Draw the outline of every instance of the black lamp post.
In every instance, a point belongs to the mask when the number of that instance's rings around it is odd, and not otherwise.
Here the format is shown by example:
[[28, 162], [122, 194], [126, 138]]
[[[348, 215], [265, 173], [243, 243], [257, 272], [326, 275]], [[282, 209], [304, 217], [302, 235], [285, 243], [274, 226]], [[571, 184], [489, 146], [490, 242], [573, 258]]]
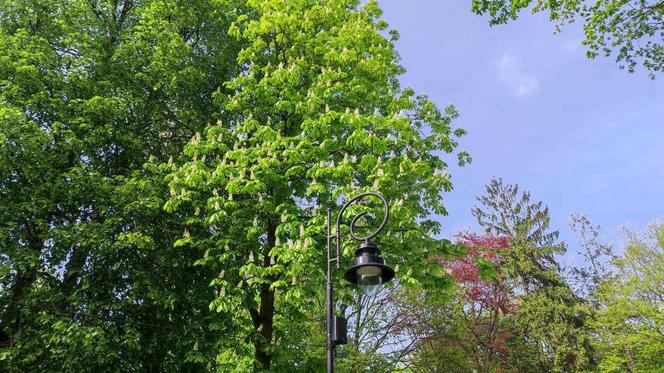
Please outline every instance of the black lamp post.
[[[379, 246], [369, 241], [383, 229], [387, 222], [389, 213], [389, 207], [384, 197], [378, 193], [366, 192], [356, 196], [344, 204], [337, 216], [335, 234], [332, 234], [330, 229], [331, 217], [329, 208], [327, 215], [327, 293], [326, 301], [327, 309], [327, 372], [332, 373], [334, 369], [334, 348], [338, 345], [347, 343], [346, 330], [347, 323], [345, 317], [334, 317], [334, 305], [332, 275], [332, 263], [336, 261], [336, 268], [340, 269], [340, 250], [341, 246], [340, 227], [342, 217], [347, 208], [365, 197], [370, 196], [380, 199], [383, 204], [385, 212], [384, 218], [378, 228], [370, 234], [364, 237], [360, 237], [355, 234], [356, 222], [367, 213], [362, 212], [354, 217], [350, 223], [350, 235], [354, 239], [362, 242], [355, 251], [356, 258], [354, 259], [352, 267], [345, 271], [344, 278], [351, 283], [358, 285], [368, 295], [373, 295], [381, 284], [388, 282], [394, 277], [394, 270], [385, 264], [384, 259], [380, 256], [381, 252]], [[332, 257], [332, 239], [336, 239], [336, 256]]]

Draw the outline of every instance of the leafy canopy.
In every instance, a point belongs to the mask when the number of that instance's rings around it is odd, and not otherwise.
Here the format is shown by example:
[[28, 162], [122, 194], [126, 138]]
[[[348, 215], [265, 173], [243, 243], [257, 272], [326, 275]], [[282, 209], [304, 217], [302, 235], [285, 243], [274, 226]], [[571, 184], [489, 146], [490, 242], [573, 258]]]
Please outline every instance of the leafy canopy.
[[[425, 96], [416, 96], [410, 88], [401, 89], [398, 79], [403, 72], [392, 40], [383, 36], [388, 24], [379, 19], [381, 12], [374, 1], [361, 6], [354, 0], [248, 1], [246, 11], [238, 15], [229, 30], [242, 48], [237, 57], [242, 70], [223, 86], [229, 91], [216, 94], [218, 121], [193, 136], [184, 151], [188, 159], [175, 167], [168, 179], [172, 194], [165, 207], [169, 211], [191, 210], [184, 235], [175, 245], [195, 248], [206, 254], [196, 264], [214, 269], [219, 275], [210, 282], [219, 296], [209, 305], [227, 321], [214, 326], [239, 339], [226, 341], [218, 358], [223, 367], [248, 369], [257, 362], [260, 368], [283, 369], [294, 366], [290, 333], [312, 314], [322, 315], [322, 287], [325, 264], [324, 235], [326, 209], [337, 210], [337, 203], [362, 191], [375, 190], [386, 196], [391, 208], [389, 232], [381, 237], [386, 260], [396, 267], [400, 282], [415, 285], [433, 281], [424, 262], [429, 255], [442, 250], [442, 244], [430, 237], [439, 231], [439, 224], [429, 219], [430, 213], [446, 214], [440, 193], [453, 188], [444, 156], [457, 150], [456, 138], [465, 132], [452, 127], [451, 121], [458, 116], [453, 106], [442, 112]], [[343, 242], [345, 258], [353, 252], [352, 242]], [[463, 164], [470, 160], [466, 152], [458, 152], [458, 161]]]
[[600, 371], [605, 372], [629, 371], [636, 372], [662, 372], [662, 358], [664, 347], [664, 225], [660, 222], [652, 225], [644, 235], [628, 231], [629, 238], [624, 248], [624, 253], [614, 261], [616, 273], [600, 283], [600, 287], [596, 291], [596, 297], [602, 305], [599, 309], [597, 317], [593, 325], [598, 335], [597, 345], [601, 358]]
[[167, 195], [158, 164], [179, 155], [183, 145], [212, 115], [212, 93], [236, 71], [234, 43], [227, 37], [230, 10], [222, 2], [192, 1], [148, 1], [0, 0], [0, 371], [166, 370], [201, 370], [215, 360], [209, 356], [220, 334], [206, 329], [212, 292], [207, 286], [211, 273], [192, 267], [198, 253], [174, 250], [171, 245], [182, 233], [183, 223], [180, 217], [166, 214], [161, 208]]

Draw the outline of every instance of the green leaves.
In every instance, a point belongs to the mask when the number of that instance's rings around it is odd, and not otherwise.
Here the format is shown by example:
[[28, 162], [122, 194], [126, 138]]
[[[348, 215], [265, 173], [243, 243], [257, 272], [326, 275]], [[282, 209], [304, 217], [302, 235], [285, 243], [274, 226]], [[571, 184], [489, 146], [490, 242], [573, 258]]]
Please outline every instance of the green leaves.
[[[557, 241], [559, 231], [548, 231], [550, 222], [549, 208], [541, 202], [531, 202], [529, 192], [519, 190], [518, 185], [505, 184], [501, 178], [494, 178], [487, 186], [486, 194], [477, 198], [481, 205], [472, 209], [472, 213], [488, 234], [508, 237], [509, 247], [501, 251], [499, 266], [480, 258], [475, 258], [481, 278], [485, 280], [498, 278], [511, 288], [515, 298], [512, 302], [514, 315], [507, 318], [517, 331], [511, 342], [518, 347], [511, 350], [511, 361], [532, 364], [528, 369], [559, 370], [587, 369], [592, 366], [590, 335], [584, 325], [588, 312], [562, 276], [554, 254], [564, 252], [565, 244]], [[538, 358], [523, 360], [530, 355]]]
[[[643, 372], [661, 370], [661, 356], [664, 351], [661, 341], [661, 331], [664, 324], [662, 293], [661, 285], [664, 275], [664, 228], [661, 223], [654, 223], [643, 235], [628, 231], [628, 240], [625, 246], [623, 255], [614, 261], [617, 270], [615, 275], [602, 280], [595, 294], [601, 306], [597, 311], [597, 317], [593, 322], [593, 331], [597, 333], [596, 347], [602, 360], [599, 366], [600, 371], [612, 371], [629, 370]], [[627, 354], [632, 359], [624, 359]]]
[[[451, 190], [446, 158], [453, 158], [464, 130], [452, 128], [455, 109], [439, 110], [430, 100], [398, 85], [402, 71], [393, 42], [384, 36], [388, 26], [375, 2], [329, 1], [172, 2], [168, 1], [127, 2], [115, 5], [77, 1], [36, 1], [0, 2], [0, 240], [3, 250], [0, 260], [0, 300], [11, 302], [0, 314], [0, 331], [12, 341], [0, 350], [2, 368], [33, 369], [37, 361], [71, 370], [103, 367], [130, 369], [166, 370], [251, 369], [257, 351], [276, 356], [285, 335], [308, 341], [309, 333], [295, 325], [312, 326], [305, 316], [322, 313], [320, 288], [324, 270], [325, 212], [346, 197], [365, 190], [377, 190], [387, 196], [394, 210], [389, 233], [380, 238], [387, 260], [398, 267], [403, 284], [430, 286], [445, 277], [423, 264], [440, 243], [430, 237], [441, 229], [428, 215], [445, 212], [439, 192]], [[284, 356], [299, 353], [301, 347], [283, 346]], [[352, 253], [352, 243], [343, 241], [343, 252]], [[313, 357], [307, 364], [314, 371], [320, 361]], [[276, 360], [275, 366], [284, 368], [286, 360]], [[348, 289], [341, 291], [342, 299], [351, 295]]]
[[495, 279], [497, 276], [497, 269], [495, 264], [491, 261], [478, 256], [472, 259], [477, 266], [480, 278], [484, 281], [489, 281]]
[[[198, 370], [208, 364], [186, 363], [185, 355], [203, 332], [208, 339], [197, 344], [200, 355], [214, 362], [213, 341], [221, 332], [205, 332], [208, 305], [213, 297], [207, 285], [214, 274], [208, 268], [192, 266], [202, 253], [197, 251], [201, 244], [193, 237], [200, 226], [181, 213], [166, 214], [162, 208], [170, 192], [162, 181], [180, 155], [185, 142], [208, 123], [216, 121], [212, 95], [239, 67], [235, 66], [236, 46], [226, 35], [229, 23], [226, 3], [160, 1], [107, 3], [76, 1], [0, 1], [0, 248], [0, 302], [4, 302], [0, 312], [0, 370], [33, 370], [37, 368], [71, 371], [100, 368], [107, 369]], [[204, 185], [212, 171], [195, 162], [187, 186]], [[172, 211], [197, 197], [178, 189], [164, 209]], [[194, 232], [178, 251], [172, 246], [187, 228]], [[203, 149], [209, 153], [226, 149]]]
[[[400, 281], [413, 286], [428, 282], [432, 275], [420, 267], [438, 244], [429, 235], [438, 225], [425, 219], [429, 214], [445, 212], [438, 194], [452, 188], [441, 155], [455, 152], [458, 143], [452, 139], [466, 132], [452, 129], [451, 122], [458, 114], [450, 107], [443, 113], [425, 97], [415, 97], [411, 89], [400, 90], [398, 78], [402, 71], [393, 45], [380, 33], [387, 25], [378, 19], [380, 12], [374, 1], [360, 7], [353, 1], [271, 1], [249, 3], [247, 11], [238, 16], [229, 30], [242, 46], [237, 59], [244, 70], [224, 85], [227, 91], [216, 94], [217, 109], [225, 118], [194, 136], [185, 148], [186, 159], [168, 178], [172, 196], [164, 208], [177, 213], [188, 210], [187, 217], [204, 228], [191, 236], [214, 259], [196, 262], [225, 272], [225, 282], [214, 281], [215, 290], [224, 296], [213, 303], [243, 305], [245, 311], [259, 313], [273, 306], [275, 310], [256, 319], [235, 318], [229, 306], [213, 307], [231, 320], [232, 328], [245, 331], [250, 325], [259, 334], [274, 321], [274, 333], [287, 333], [290, 327], [286, 321], [300, 314], [322, 313], [318, 305], [321, 295], [316, 286], [323, 278], [324, 215], [328, 207], [336, 211], [334, 200], [367, 190], [379, 190], [394, 204], [391, 232], [382, 239], [388, 261], [400, 265]], [[229, 239], [229, 250], [219, 250], [216, 240]], [[259, 339], [252, 337], [255, 349], [267, 349]], [[352, 253], [352, 246], [343, 241], [343, 253]]]
[[585, 38], [581, 43], [587, 47], [587, 57], [593, 58], [601, 54], [608, 56], [614, 54], [620, 68], [633, 72], [640, 63], [652, 78], [664, 69], [664, 46], [662, 40], [664, 29], [662, 21], [664, 17], [664, 7], [660, 1], [652, 0], [628, 0], [591, 1], [573, 0], [560, 1], [528, 0], [472, 0], [472, 11], [480, 15], [487, 14], [491, 17], [489, 21], [491, 25], [503, 24], [516, 19], [521, 11], [530, 7], [533, 13], [548, 11], [550, 20], [554, 22], [556, 31], [560, 31], [562, 26], [579, 18], [585, 20], [583, 26]]

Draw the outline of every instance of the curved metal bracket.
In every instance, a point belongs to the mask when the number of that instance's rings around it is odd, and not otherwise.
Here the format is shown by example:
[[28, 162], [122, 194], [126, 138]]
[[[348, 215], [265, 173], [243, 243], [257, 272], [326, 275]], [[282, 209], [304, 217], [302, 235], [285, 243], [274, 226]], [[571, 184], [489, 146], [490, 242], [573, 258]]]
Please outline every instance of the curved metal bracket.
[[340, 232], [340, 227], [344, 212], [348, 209], [348, 207], [368, 196], [377, 198], [382, 202], [385, 212], [383, 219], [379, 226], [371, 233], [364, 237], [358, 236], [355, 232], [358, 220], [365, 216], [368, 212], [364, 211], [352, 218], [349, 226], [350, 230], [350, 234], [353, 239], [360, 241], [368, 241], [379, 233], [387, 223], [389, 215], [389, 206], [385, 198], [381, 194], [374, 192], [364, 192], [354, 197], [345, 203], [337, 215], [336, 224], [336, 256], [337, 268], [340, 268], [340, 249], [341, 245]]
[[[381, 223], [376, 230], [372, 232], [365, 237], [361, 237], [356, 234], [357, 223], [359, 219], [367, 215], [366, 211], [360, 213], [350, 220], [350, 234], [353, 239], [361, 241], [368, 241], [379, 233], [387, 223], [389, 214], [389, 207], [384, 197], [378, 193], [372, 192], [365, 192], [354, 197], [344, 204], [339, 213], [336, 220], [336, 230], [333, 236], [330, 230], [331, 220], [331, 212], [328, 207], [326, 220], [327, 232], [327, 283], [326, 292], [327, 314], [327, 325], [328, 329], [327, 338], [327, 373], [334, 372], [334, 346], [346, 340], [341, 335], [341, 325], [343, 318], [334, 317], [334, 305], [332, 268], [331, 263], [335, 260], [337, 269], [340, 269], [340, 252], [341, 242], [340, 225], [344, 213], [350, 205], [357, 202], [366, 197], [374, 197], [381, 200], [385, 210], [385, 214]], [[331, 240], [336, 237], [336, 257], [331, 258]], [[342, 333], [345, 335], [345, 329]]]

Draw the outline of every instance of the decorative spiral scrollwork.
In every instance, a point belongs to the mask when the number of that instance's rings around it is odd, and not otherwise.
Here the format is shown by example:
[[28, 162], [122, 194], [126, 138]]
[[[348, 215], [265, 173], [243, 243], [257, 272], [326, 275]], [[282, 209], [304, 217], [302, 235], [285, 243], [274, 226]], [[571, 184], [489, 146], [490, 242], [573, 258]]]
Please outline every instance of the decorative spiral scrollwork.
[[337, 232], [339, 232], [339, 228], [343, 214], [349, 206], [359, 201], [368, 196], [377, 198], [382, 202], [385, 213], [382, 221], [378, 227], [371, 233], [363, 237], [356, 234], [355, 232], [358, 227], [357, 222], [363, 217], [367, 215], [366, 210], [360, 213], [351, 219], [349, 227], [350, 229], [350, 234], [353, 239], [360, 241], [368, 241], [379, 233], [387, 223], [389, 214], [389, 206], [383, 195], [373, 192], [365, 192], [354, 197], [344, 204], [338, 215], [336, 224]]

